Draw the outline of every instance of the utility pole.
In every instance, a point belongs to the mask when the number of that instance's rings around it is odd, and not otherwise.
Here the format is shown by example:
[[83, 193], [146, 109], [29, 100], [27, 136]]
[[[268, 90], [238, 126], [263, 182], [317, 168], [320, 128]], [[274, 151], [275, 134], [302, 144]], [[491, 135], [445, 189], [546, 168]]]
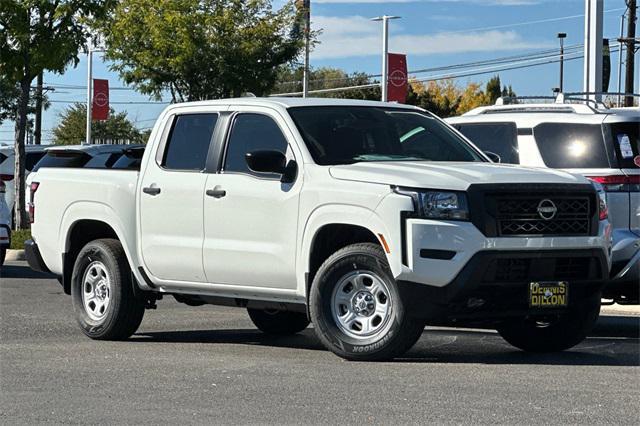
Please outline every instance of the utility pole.
[[[637, 5], [636, 0], [627, 0], [628, 12], [627, 32], [626, 45], [626, 60], [625, 83], [625, 93], [630, 95], [634, 93], [635, 48], [637, 41], [635, 40], [636, 28], [636, 11]], [[633, 96], [625, 96], [625, 106], [629, 107], [633, 106], [634, 100]]]
[[35, 121], [34, 138], [34, 142], [37, 146], [41, 144], [41, 134], [42, 114], [43, 92], [43, 71], [37, 76], [36, 95], [35, 94], [36, 102]]
[[560, 93], [564, 93], [563, 86], [563, 73], [564, 51], [564, 40], [567, 36], [567, 34], [565, 33], [558, 33], [557, 36], [560, 42], [560, 80], [559, 85]]
[[622, 76], [622, 59], [624, 51], [624, 43], [621, 41], [624, 36], [624, 23], [626, 16], [626, 11], [621, 17], [620, 34], [620, 39], [617, 41], [621, 44], [619, 45], [618, 58], [618, 74], [617, 83], [618, 81], [617, 92], [618, 92], [616, 105], [619, 107], [621, 106], [621, 98], [620, 94], [622, 90], [621, 82]]
[[399, 16], [393, 16], [383, 15], [383, 16], [370, 19], [373, 21], [382, 21], [383, 25], [382, 64], [381, 94], [381, 100], [386, 103], [388, 100], [387, 86], [388, 82], [388, 21], [392, 19], [399, 19]]
[[310, 60], [310, 34], [311, 30], [310, 25], [310, 0], [302, 0], [302, 11], [304, 18], [304, 54], [303, 77], [303, 98], [308, 97], [309, 88]]
[[91, 144], [92, 118], [92, 51], [91, 42], [89, 39], [87, 46], [87, 95], [86, 118], [86, 137], [85, 144]]

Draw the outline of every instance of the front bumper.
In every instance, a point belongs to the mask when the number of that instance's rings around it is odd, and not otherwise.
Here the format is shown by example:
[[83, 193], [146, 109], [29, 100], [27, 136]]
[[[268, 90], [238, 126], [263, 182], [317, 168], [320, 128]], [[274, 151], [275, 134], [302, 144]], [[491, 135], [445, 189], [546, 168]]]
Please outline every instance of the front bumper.
[[597, 295], [604, 285], [608, 272], [607, 258], [604, 251], [596, 249], [532, 251], [509, 251], [487, 250], [476, 253], [449, 284], [442, 286], [433, 286], [407, 281], [399, 281], [400, 294], [407, 309], [412, 316], [426, 319], [433, 323], [446, 323], [465, 320], [498, 321], [510, 317], [519, 317], [535, 314], [546, 315], [563, 312], [567, 308], [549, 309], [531, 309], [528, 304], [529, 283], [540, 281], [565, 281], [569, 283], [569, 307], [583, 303]]
[[534, 256], [552, 256], [563, 251], [581, 251], [586, 249], [599, 251], [598, 257], [603, 259], [604, 265], [602, 281], [607, 279], [611, 260], [611, 245], [610, 224], [605, 221], [600, 222], [597, 236], [556, 237], [486, 237], [470, 222], [441, 221], [417, 219], [406, 219], [404, 235], [406, 240], [403, 248], [405, 252], [402, 271], [396, 278], [397, 280], [418, 283], [436, 287], [445, 287], [455, 280], [470, 261], [479, 253], [490, 251], [510, 253], [519, 252], [529, 253]]
[[50, 271], [43, 260], [39, 250], [37, 244], [34, 240], [30, 239], [30, 240], [25, 241], [25, 256], [30, 268], [36, 271], [46, 273], [50, 273]]
[[0, 227], [0, 249], [7, 249], [10, 247], [11, 241], [11, 231], [8, 225], [5, 225], [1, 224]]

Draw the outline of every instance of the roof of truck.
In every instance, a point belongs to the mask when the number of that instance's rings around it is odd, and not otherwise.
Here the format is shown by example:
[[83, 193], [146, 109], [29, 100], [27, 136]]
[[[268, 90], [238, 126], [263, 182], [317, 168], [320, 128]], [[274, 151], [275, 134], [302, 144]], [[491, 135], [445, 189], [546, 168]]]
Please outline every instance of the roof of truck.
[[229, 105], [275, 106], [287, 108], [293, 107], [314, 106], [358, 106], [381, 107], [397, 107], [413, 109], [420, 109], [416, 107], [395, 103], [375, 101], [345, 99], [327, 98], [307, 98], [285, 97], [243, 97], [236, 98], [201, 101], [173, 104], [168, 107], [170, 109], [174, 107], [187, 106]]

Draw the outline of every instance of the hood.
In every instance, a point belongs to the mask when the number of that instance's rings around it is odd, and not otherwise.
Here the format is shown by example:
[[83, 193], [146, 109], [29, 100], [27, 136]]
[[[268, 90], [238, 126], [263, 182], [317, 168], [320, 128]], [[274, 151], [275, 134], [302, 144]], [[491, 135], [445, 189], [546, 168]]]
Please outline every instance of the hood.
[[442, 189], [464, 191], [473, 183], [492, 183], [496, 184], [505, 183], [589, 183], [584, 177], [553, 169], [531, 168], [511, 165], [477, 162], [403, 162], [364, 162], [347, 165], [331, 166], [330, 171], [331, 176], [337, 179], [393, 185], [418, 188]]

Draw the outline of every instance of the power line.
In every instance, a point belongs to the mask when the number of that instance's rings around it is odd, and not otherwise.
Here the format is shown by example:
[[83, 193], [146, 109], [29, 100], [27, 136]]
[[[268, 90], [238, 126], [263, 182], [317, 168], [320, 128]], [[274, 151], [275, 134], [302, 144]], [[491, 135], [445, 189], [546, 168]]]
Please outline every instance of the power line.
[[[474, 76], [512, 70], [527, 68], [559, 62], [561, 59], [550, 59], [540, 62], [541, 59], [536, 59], [532, 60], [526, 60], [515, 62], [510, 66], [482, 68], [475, 70], [471, 70], [464, 73], [455, 73], [432, 76], [425, 77], [411, 80], [419, 82], [434, 81], [453, 78], [458, 78]], [[339, 92], [349, 90], [354, 90], [378, 87], [380, 83], [370, 83], [366, 84], [353, 86], [314, 90], [308, 92], [317, 94], [324, 93]], [[583, 53], [573, 53], [573, 56], [569, 55], [565, 55], [564, 61], [570, 61], [583, 58]], [[282, 93], [270, 95], [271, 96], [300, 96], [302, 92], [294, 92], [290, 93]], [[613, 48], [610, 53], [615, 53], [619, 49]], [[533, 61], [537, 63], [527, 63]]]

